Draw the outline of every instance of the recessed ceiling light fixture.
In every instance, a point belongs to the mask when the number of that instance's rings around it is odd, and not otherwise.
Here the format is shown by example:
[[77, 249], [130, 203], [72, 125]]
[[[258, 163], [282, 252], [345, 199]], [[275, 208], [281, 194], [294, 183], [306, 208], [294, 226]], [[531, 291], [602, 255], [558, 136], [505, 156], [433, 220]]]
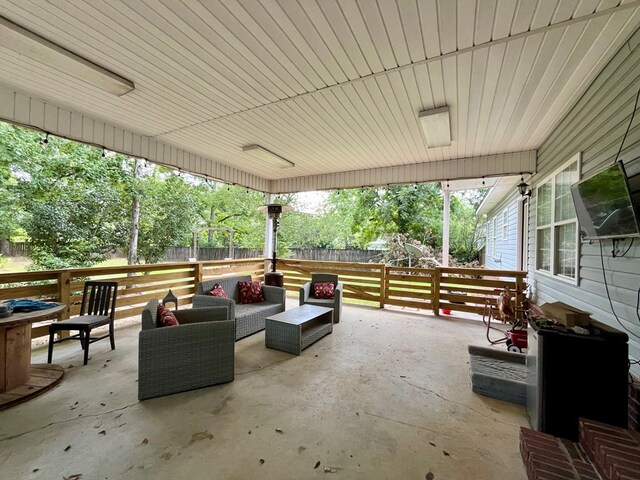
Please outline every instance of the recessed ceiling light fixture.
[[451, 144], [451, 134], [449, 108], [448, 106], [438, 108], [419, 112], [419, 117], [425, 136], [428, 148], [448, 146]]
[[271, 164], [279, 168], [290, 168], [295, 166], [296, 164], [256, 144], [243, 146], [242, 151], [247, 153], [255, 157]]
[[135, 89], [134, 83], [48, 40], [0, 16], [0, 44], [4, 47], [26, 57], [65, 73], [107, 92], [119, 96], [125, 95]]

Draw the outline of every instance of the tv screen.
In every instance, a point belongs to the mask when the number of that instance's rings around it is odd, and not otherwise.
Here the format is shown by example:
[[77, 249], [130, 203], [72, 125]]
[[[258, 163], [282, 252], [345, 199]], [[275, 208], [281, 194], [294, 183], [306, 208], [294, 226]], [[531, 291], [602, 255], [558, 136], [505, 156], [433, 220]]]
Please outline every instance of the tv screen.
[[576, 213], [583, 239], [621, 238], [623, 237], [640, 236], [637, 207], [633, 204], [623, 164], [619, 162], [614, 165], [576, 184], [572, 185], [571, 190]]

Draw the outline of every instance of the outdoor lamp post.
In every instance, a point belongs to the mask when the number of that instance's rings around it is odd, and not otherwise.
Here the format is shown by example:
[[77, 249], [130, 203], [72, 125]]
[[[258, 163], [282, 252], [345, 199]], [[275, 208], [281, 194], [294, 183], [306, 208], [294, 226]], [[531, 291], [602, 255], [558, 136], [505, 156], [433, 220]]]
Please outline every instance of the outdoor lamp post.
[[284, 282], [283, 272], [277, 272], [277, 232], [279, 227], [279, 223], [283, 212], [290, 211], [291, 207], [279, 204], [269, 204], [259, 208], [259, 210], [268, 214], [268, 218], [272, 220], [272, 249], [271, 272], [265, 273], [265, 284], [282, 287]]

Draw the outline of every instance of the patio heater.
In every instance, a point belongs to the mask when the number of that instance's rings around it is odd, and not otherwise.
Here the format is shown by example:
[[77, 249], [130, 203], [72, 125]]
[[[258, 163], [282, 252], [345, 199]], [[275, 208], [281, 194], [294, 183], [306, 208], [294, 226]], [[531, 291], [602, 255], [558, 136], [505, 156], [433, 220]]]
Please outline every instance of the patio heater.
[[272, 248], [271, 271], [265, 273], [265, 284], [274, 286], [283, 287], [284, 283], [284, 277], [282, 272], [277, 272], [277, 232], [279, 227], [279, 223], [283, 212], [291, 211], [291, 207], [280, 204], [269, 204], [259, 208], [259, 211], [268, 213], [268, 218], [272, 220]]

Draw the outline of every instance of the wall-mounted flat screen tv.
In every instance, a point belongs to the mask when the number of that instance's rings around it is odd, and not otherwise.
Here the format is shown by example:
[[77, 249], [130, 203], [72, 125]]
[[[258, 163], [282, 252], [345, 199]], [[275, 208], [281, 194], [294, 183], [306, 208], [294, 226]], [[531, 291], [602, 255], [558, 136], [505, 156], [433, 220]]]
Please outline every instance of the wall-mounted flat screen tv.
[[582, 238], [586, 240], [613, 238], [635, 237], [640, 236], [639, 216], [638, 212], [640, 205], [635, 204], [632, 197], [624, 167], [620, 161], [612, 166], [576, 184], [572, 185], [571, 190], [576, 213], [580, 228]]

